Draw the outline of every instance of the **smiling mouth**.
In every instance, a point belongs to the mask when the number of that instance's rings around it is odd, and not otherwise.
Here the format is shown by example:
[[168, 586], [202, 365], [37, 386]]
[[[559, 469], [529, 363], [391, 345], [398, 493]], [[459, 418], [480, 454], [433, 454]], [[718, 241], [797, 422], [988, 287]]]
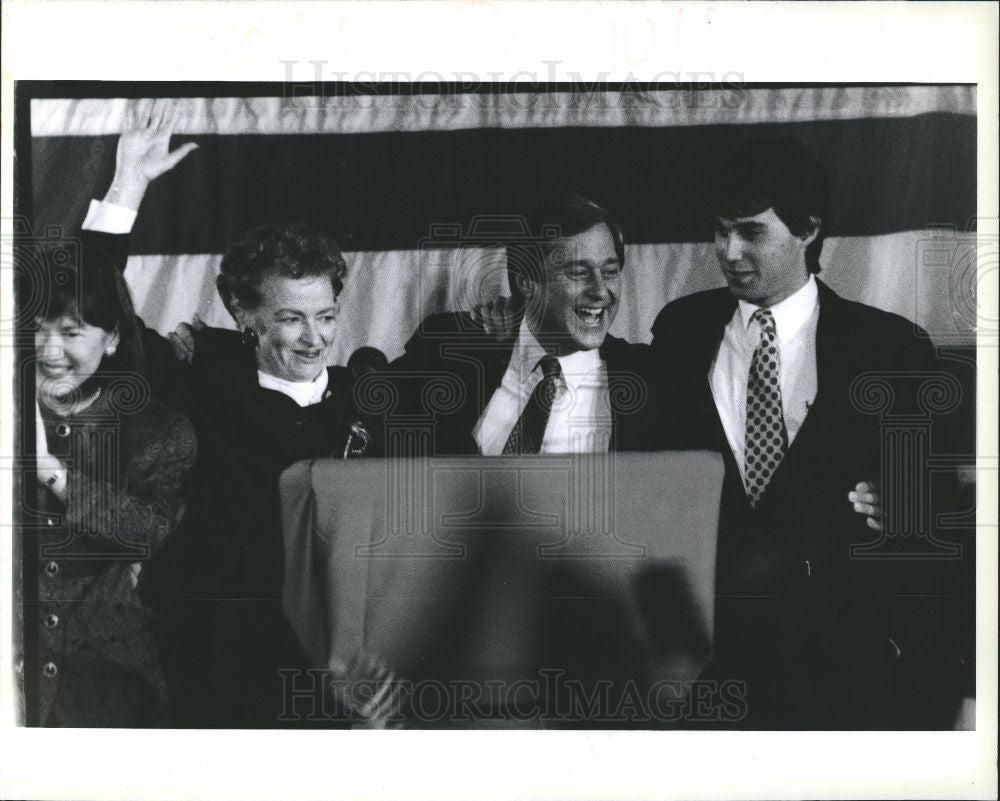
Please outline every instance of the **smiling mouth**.
[[578, 318], [582, 321], [584, 325], [591, 327], [599, 327], [604, 321], [607, 311], [607, 307], [578, 307], [575, 311]]
[[298, 358], [308, 361], [314, 361], [319, 359], [323, 354], [323, 349], [317, 348], [316, 349], [302, 350], [297, 350], [293, 351]]
[[46, 377], [53, 378], [59, 378], [64, 377], [72, 371], [68, 365], [55, 365], [44, 363], [40, 363], [39, 366], [41, 371]]

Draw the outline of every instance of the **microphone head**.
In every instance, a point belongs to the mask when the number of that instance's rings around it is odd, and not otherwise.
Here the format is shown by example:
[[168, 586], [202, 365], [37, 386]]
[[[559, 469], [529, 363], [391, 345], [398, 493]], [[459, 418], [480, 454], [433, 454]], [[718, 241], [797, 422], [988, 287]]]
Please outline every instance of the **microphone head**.
[[378, 349], [373, 347], [366, 346], [356, 349], [348, 360], [347, 367], [353, 371], [356, 376], [370, 372], [381, 370], [387, 367], [389, 362], [384, 353]]

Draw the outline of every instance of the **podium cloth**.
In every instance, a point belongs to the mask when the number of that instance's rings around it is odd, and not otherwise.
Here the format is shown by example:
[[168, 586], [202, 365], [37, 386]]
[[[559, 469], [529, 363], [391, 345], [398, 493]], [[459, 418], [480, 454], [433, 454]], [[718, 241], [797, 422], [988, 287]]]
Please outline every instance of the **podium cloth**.
[[327, 671], [372, 658], [411, 684], [409, 694], [425, 708], [410, 714], [409, 726], [476, 725], [484, 720], [514, 720], [528, 725], [643, 726], [670, 725], [689, 686], [710, 658], [713, 622], [715, 555], [723, 461], [716, 453], [620, 453], [561, 456], [446, 458], [299, 462], [285, 471], [281, 479], [285, 557], [284, 609], [314, 668]]

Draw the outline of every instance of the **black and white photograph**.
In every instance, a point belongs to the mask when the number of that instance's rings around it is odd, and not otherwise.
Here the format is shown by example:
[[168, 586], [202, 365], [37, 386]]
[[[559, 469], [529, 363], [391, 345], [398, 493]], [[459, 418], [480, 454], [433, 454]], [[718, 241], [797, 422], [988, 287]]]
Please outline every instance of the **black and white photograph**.
[[[119, 72], [96, 79], [68, 70], [58, 79], [14, 72], [3, 130], [14, 138], [4, 186], [4, 458], [11, 513], [5, 524], [10, 642], [4, 644], [4, 725], [10, 737], [55, 736], [63, 749], [114, 730], [136, 745], [170, 734], [176, 760], [197, 742], [237, 745], [253, 735], [300, 757], [302, 748], [407, 749], [409, 743], [565, 743], [683, 743], [703, 755], [773, 742], [936, 743], [982, 753], [996, 781], [995, 679], [996, 447], [981, 444], [995, 426], [996, 341], [996, 170], [984, 172], [984, 113], [995, 133], [996, 83], [961, 80], [752, 79], [741, 71], [581, 77], [537, 59], [532, 74], [347, 72], [289, 46], [264, 79]], [[859, 797], [857, 785], [749, 785], [710, 797]], [[987, 785], [941, 782], [956, 797], [986, 797]], [[642, 793], [564, 789], [562, 797], [655, 797]], [[253, 36], [225, 33], [226, 48], [260, 48]], [[40, 797], [109, 798], [93, 788], [62, 796], [50, 786]], [[315, 798], [342, 795], [335, 778]], [[493, 770], [517, 771], [499, 755]]]

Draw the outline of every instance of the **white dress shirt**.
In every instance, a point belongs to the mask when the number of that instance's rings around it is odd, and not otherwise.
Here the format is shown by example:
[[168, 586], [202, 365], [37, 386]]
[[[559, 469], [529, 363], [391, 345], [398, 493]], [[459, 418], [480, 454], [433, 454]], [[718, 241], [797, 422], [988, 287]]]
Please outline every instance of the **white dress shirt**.
[[[814, 276], [810, 275], [806, 284], [792, 295], [770, 308], [775, 321], [777, 344], [780, 357], [780, 382], [784, 420], [790, 447], [806, 418], [817, 392], [816, 332], [819, 314], [818, 290]], [[726, 326], [719, 350], [709, 372], [710, 383], [716, 407], [741, 475], [745, 472], [745, 444], [746, 402], [749, 371], [754, 351], [760, 343], [760, 326], [750, 319], [759, 306], [740, 300], [737, 309]]]
[[[612, 423], [606, 364], [597, 349], [557, 357], [563, 374], [561, 384], [548, 420], [540, 452], [552, 454], [606, 452], [609, 445]], [[505, 444], [533, 392], [544, 376], [537, 362], [548, 353], [536, 340], [526, 323], [522, 321], [509, 364], [499, 387], [494, 393], [473, 430], [473, 435], [483, 455], [502, 455]]]

